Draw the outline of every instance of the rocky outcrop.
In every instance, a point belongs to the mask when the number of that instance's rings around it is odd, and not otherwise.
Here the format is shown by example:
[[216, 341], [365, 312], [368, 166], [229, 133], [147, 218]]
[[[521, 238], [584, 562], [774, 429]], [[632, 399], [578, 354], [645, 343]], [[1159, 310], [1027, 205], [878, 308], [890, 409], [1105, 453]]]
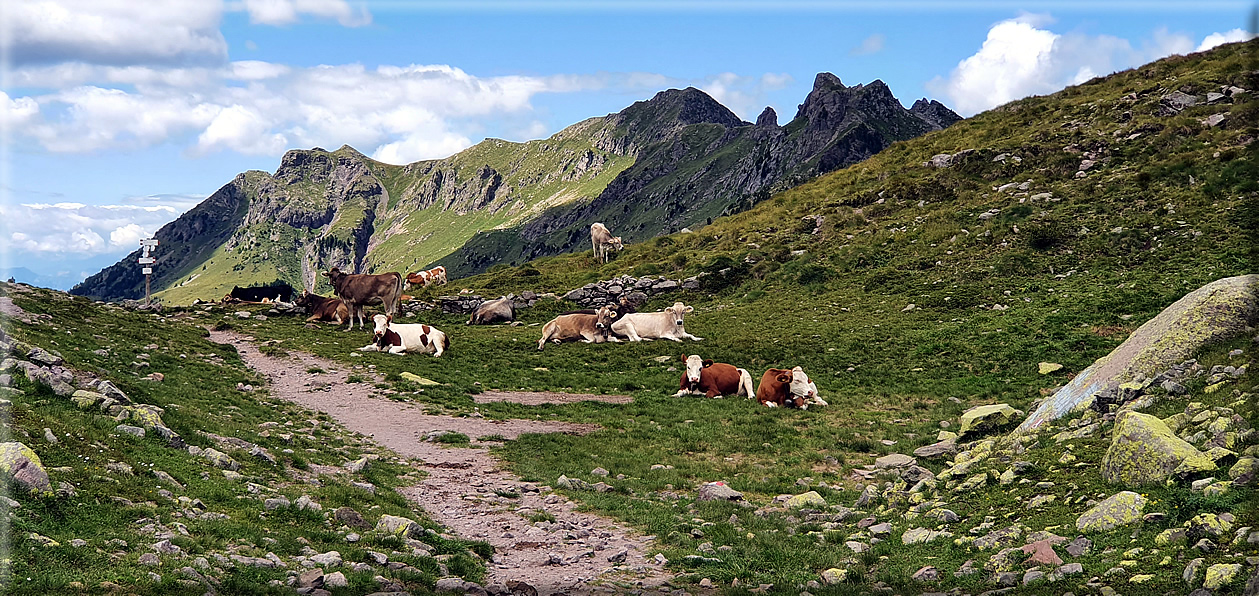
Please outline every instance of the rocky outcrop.
[[958, 432], [959, 438], [987, 433], [1012, 424], [1023, 412], [1012, 407], [1007, 404], [992, 404], [973, 407], [964, 412], [959, 419], [959, 428]]
[[1034, 430], [1046, 422], [1062, 417], [1074, 408], [1087, 406], [1102, 391], [1115, 391], [1139, 374], [1149, 377], [1186, 359], [1206, 345], [1236, 337], [1259, 317], [1259, 275], [1246, 275], [1218, 280], [1189, 293], [1140, 327], [1122, 344], [1108, 355], [1100, 358], [1047, 400], [1020, 425], [1019, 432]]
[[1140, 521], [1147, 499], [1138, 493], [1127, 491], [1123, 491], [1108, 498], [1086, 512], [1077, 519], [1076, 528], [1083, 532], [1092, 532], [1105, 531]]
[[1180, 438], [1161, 420], [1154, 416], [1128, 411], [1117, 418], [1113, 434], [1113, 440], [1101, 463], [1101, 475], [1106, 481], [1134, 486], [1156, 483], [1160, 483], [1173, 476], [1182, 478], [1216, 470], [1214, 461]]

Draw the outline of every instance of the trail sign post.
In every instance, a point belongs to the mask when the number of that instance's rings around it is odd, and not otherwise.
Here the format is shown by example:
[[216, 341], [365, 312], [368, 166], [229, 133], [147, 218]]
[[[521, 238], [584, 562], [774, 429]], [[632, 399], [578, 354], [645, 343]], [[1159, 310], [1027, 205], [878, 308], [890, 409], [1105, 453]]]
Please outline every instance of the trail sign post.
[[138, 259], [138, 264], [143, 265], [142, 272], [145, 276], [146, 280], [145, 286], [146, 290], [145, 306], [149, 305], [150, 301], [150, 277], [152, 273], [151, 265], [155, 264], [155, 258], [150, 256], [150, 252], [154, 250], [158, 246], [159, 242], [155, 237], [148, 239], [141, 239], [140, 244], [142, 252], [142, 256]]

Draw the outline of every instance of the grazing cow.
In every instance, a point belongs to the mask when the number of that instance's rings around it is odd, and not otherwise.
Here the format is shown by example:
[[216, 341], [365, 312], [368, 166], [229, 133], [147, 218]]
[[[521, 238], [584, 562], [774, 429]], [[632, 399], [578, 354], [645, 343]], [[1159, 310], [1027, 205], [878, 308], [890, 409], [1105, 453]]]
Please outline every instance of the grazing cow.
[[596, 222], [591, 225], [591, 236], [594, 258], [597, 260], [601, 260], [605, 263], [608, 262], [610, 254], [610, 248], [614, 248], [619, 251], [623, 249], [623, 245], [621, 237], [613, 237], [608, 229], [604, 224]]
[[377, 313], [373, 318], [375, 325], [374, 342], [358, 349], [362, 351], [383, 351], [398, 355], [406, 353], [433, 353], [434, 357], [440, 357], [449, 347], [449, 340], [445, 333], [425, 324], [398, 324], [392, 322], [392, 316]]
[[751, 375], [747, 370], [723, 363], [715, 363], [710, 358], [706, 360], [697, 355], [682, 356], [682, 360], [686, 365], [686, 370], [680, 380], [680, 389], [674, 396], [679, 397], [690, 394], [702, 394], [709, 398], [717, 398], [727, 395], [744, 395], [750, 398], [754, 396]]
[[789, 392], [794, 396], [801, 397], [804, 401], [806, 409], [808, 405], [826, 406], [830, 405], [821, 398], [816, 385], [802, 369], [802, 367], [797, 366], [792, 369], [792, 379], [790, 383]]
[[376, 301], [382, 302], [387, 315], [392, 315], [398, 313], [403, 285], [402, 275], [396, 272], [375, 275], [361, 274], [347, 274], [334, 267], [322, 275], [327, 276], [337, 296], [344, 300], [351, 313], [348, 330], [353, 329], [354, 319], [357, 318], [361, 329], [364, 321], [363, 306]]
[[628, 314], [616, 321], [612, 326], [612, 330], [615, 334], [627, 337], [631, 341], [639, 341], [653, 339], [668, 339], [679, 342], [685, 337], [697, 341], [704, 339], [694, 336], [686, 332], [683, 326], [683, 318], [685, 314], [693, 311], [693, 307], [687, 306], [680, 302], [676, 302], [673, 306], [666, 308], [661, 312]]
[[485, 301], [478, 305], [466, 324], [470, 325], [477, 324], [491, 324], [515, 321], [515, 305], [514, 301], [504, 296], [498, 299]]
[[580, 314], [560, 315], [545, 324], [542, 331], [542, 336], [538, 343], [538, 350], [542, 350], [546, 342], [550, 340], [558, 344], [564, 341], [580, 340], [586, 343], [602, 343], [608, 341], [619, 342], [620, 340], [609, 336], [609, 325], [616, 316], [614, 311], [606, 307], [601, 307], [594, 315]]
[[251, 302], [256, 303], [280, 301], [285, 302], [291, 302], [294, 291], [288, 283], [280, 283], [271, 285], [242, 288], [238, 286], [234, 286], [230, 293], [225, 298], [224, 302]]
[[349, 320], [349, 310], [344, 301], [334, 297], [323, 297], [303, 290], [295, 304], [307, 308], [310, 315], [305, 322], [320, 321], [329, 321], [338, 324]]
[[807, 409], [807, 404], [804, 397], [792, 394], [791, 387], [793, 376], [793, 371], [789, 369], [780, 369], [770, 368], [764, 373], [756, 392], [758, 402], [768, 407], [792, 407]]
[[438, 266], [431, 269], [410, 274], [406, 278], [406, 285], [403, 290], [409, 289], [413, 286], [423, 288], [432, 285], [445, 285], [448, 281], [445, 266]]

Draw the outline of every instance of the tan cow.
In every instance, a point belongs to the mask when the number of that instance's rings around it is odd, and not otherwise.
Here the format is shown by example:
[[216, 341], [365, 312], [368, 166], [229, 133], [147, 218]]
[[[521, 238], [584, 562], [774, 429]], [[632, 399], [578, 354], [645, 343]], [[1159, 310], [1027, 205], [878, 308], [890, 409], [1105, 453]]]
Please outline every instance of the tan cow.
[[621, 237], [613, 237], [607, 227], [603, 223], [596, 222], [591, 225], [591, 236], [594, 258], [605, 263], [608, 262], [610, 255], [610, 248], [614, 248], [619, 251], [623, 249], [623, 245]]
[[349, 310], [343, 300], [333, 297], [324, 297], [304, 290], [295, 302], [296, 306], [307, 307], [310, 315], [305, 322], [309, 322], [320, 320], [333, 322], [339, 324], [349, 319]]
[[587, 343], [602, 343], [607, 341], [620, 342], [617, 338], [609, 336], [609, 325], [616, 316], [616, 312], [606, 307], [599, 308], [594, 315], [582, 314], [571, 314], [558, 316], [544, 325], [541, 338], [538, 343], [538, 350], [542, 350], [547, 340], [557, 342], [579, 340]]
[[322, 275], [327, 276], [337, 296], [345, 302], [351, 313], [348, 330], [352, 329], [356, 317], [362, 329], [364, 321], [363, 305], [379, 301], [383, 305], [387, 315], [396, 314], [399, 310], [403, 284], [402, 274], [395, 272], [374, 275], [362, 274], [347, 274], [334, 267]]
[[628, 314], [616, 321], [612, 326], [612, 332], [617, 335], [626, 337], [631, 341], [640, 341], [654, 339], [666, 339], [681, 342], [684, 337], [697, 341], [704, 339], [692, 335], [685, 331], [683, 324], [684, 315], [693, 311], [693, 307], [687, 306], [680, 302], [676, 302], [673, 306], [667, 308], [660, 312], [648, 313], [636, 313]]

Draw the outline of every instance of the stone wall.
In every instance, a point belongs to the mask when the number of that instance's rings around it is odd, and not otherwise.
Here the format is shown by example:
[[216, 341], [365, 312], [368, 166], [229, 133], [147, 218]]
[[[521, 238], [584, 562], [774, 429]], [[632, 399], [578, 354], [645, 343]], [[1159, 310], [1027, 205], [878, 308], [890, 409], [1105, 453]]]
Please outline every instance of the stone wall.
[[[548, 298], [570, 300], [583, 307], [594, 308], [619, 301], [623, 295], [638, 306], [656, 296], [678, 290], [699, 290], [699, 276], [682, 279], [670, 279], [664, 276], [649, 276], [640, 278], [624, 275], [607, 280], [590, 283], [565, 293], [562, 297], [549, 293], [540, 295], [527, 289], [519, 295], [511, 294], [506, 296], [514, 301], [517, 309], [532, 307], [539, 299]], [[496, 300], [497, 296], [488, 298], [471, 294], [440, 296], [432, 303], [415, 300], [402, 304], [403, 311], [414, 313], [436, 309], [448, 314], [471, 314], [484, 300]]]

